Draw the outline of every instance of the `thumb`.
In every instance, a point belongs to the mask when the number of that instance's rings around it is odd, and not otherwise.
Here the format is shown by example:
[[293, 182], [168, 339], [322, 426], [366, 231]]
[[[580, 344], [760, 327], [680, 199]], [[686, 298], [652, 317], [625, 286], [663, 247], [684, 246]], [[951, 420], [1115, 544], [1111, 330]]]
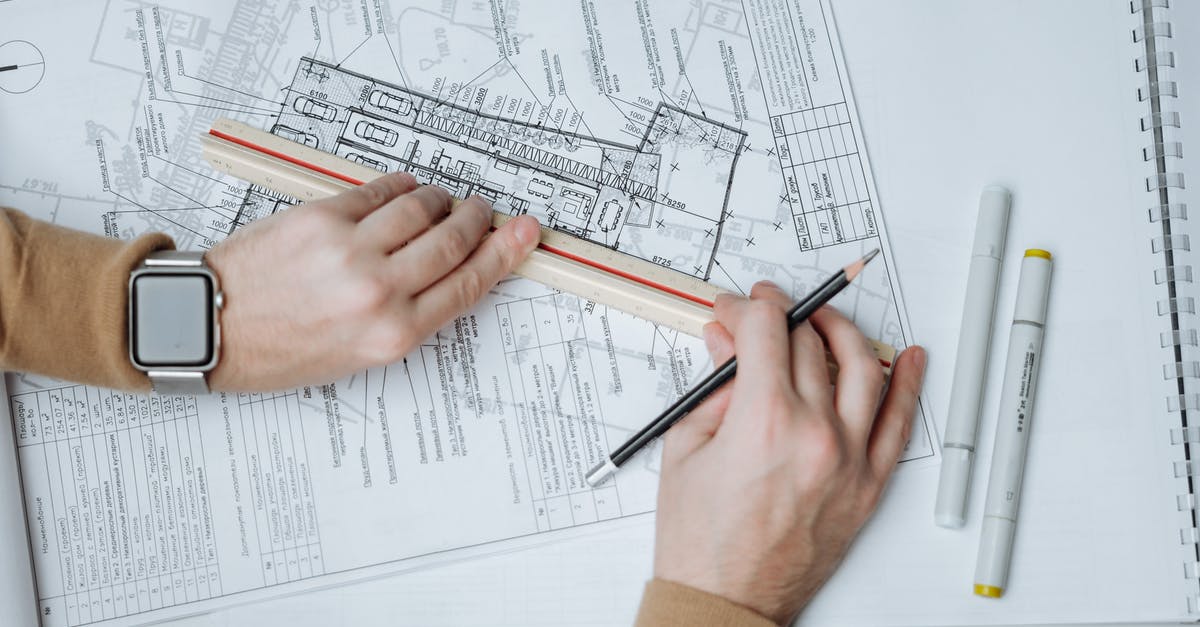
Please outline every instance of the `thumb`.
[[[710, 440], [720, 426], [728, 408], [732, 387], [724, 386], [689, 413], [668, 432], [664, 444], [664, 464], [684, 458], [693, 453]], [[703, 329], [705, 343], [716, 367], [734, 356], [734, 339], [719, 322], [710, 322]]]

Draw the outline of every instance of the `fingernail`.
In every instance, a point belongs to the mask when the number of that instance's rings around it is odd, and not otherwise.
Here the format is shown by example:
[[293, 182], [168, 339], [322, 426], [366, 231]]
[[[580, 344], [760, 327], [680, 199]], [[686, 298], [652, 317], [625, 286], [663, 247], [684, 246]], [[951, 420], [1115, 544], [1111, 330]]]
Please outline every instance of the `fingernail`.
[[922, 346], [914, 346], [909, 349], [914, 351], [913, 360], [915, 365], [920, 371], [924, 372], [926, 366], [927, 356], [926, 352]]
[[710, 355], [715, 353], [717, 339], [716, 336], [718, 323], [714, 321], [705, 324], [702, 328], [702, 336], [708, 351]]
[[492, 221], [492, 209], [487, 200], [477, 196], [472, 196], [470, 200], [474, 201], [473, 203], [478, 209], [481, 215], [487, 219], [489, 223]]
[[516, 218], [514, 228], [517, 241], [524, 247], [531, 247], [537, 244], [540, 239], [540, 228], [537, 220], [527, 216]]

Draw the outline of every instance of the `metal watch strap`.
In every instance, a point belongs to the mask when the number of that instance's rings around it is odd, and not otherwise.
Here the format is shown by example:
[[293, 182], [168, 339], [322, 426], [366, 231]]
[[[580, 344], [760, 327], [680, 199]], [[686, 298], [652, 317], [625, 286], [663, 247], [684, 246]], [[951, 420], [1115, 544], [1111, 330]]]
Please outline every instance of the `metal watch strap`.
[[191, 251], [163, 250], [152, 253], [143, 260], [143, 264], [147, 267], [169, 267], [200, 268], [205, 267], [204, 258], [205, 251]]
[[151, 371], [147, 372], [152, 384], [154, 392], [161, 395], [199, 395], [208, 394], [210, 390], [206, 378], [206, 373], [197, 371]]
[[[162, 395], [187, 395], [208, 394], [210, 390], [207, 381], [207, 371], [169, 370], [148, 370], [147, 373], [155, 393]], [[204, 251], [159, 251], [147, 257], [143, 262], [143, 267], [174, 268], [205, 268]], [[218, 291], [215, 297], [220, 299], [222, 294]], [[220, 341], [214, 337], [214, 341]]]

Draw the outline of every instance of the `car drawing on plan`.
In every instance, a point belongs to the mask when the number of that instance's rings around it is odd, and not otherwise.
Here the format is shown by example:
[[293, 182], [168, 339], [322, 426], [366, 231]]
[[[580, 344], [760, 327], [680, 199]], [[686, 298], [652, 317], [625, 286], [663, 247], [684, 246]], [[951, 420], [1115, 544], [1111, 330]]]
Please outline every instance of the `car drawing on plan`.
[[395, 146], [398, 140], [399, 136], [397, 132], [379, 125], [364, 121], [359, 121], [355, 126], [354, 132], [359, 138], [389, 147]]
[[412, 105], [409, 99], [398, 97], [380, 90], [373, 90], [368, 97], [368, 102], [377, 107], [401, 115], [406, 115], [412, 110]]
[[334, 121], [336, 114], [336, 109], [332, 106], [318, 102], [305, 96], [300, 96], [294, 102], [293, 107], [295, 111], [305, 116], [310, 117], [329, 122]]
[[313, 148], [318, 148], [318, 138], [311, 134], [302, 132], [282, 124], [276, 124], [271, 128], [271, 133], [284, 138], [304, 145]]
[[346, 159], [364, 166], [370, 167], [384, 173], [388, 171], [387, 166], [383, 163], [376, 160], [364, 156], [358, 153], [350, 153], [346, 155]]

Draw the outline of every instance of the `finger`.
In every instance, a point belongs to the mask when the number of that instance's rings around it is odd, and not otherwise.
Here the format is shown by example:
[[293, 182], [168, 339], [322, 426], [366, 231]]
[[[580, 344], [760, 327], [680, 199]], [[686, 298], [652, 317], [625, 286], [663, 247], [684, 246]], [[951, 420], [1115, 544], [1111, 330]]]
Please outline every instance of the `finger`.
[[[790, 332], [792, 382], [799, 395], [809, 401], [821, 405], [831, 402], [831, 391], [824, 343], [808, 321], [802, 323]], [[794, 304], [789, 296], [772, 282], [759, 282], [752, 289], [751, 296], [769, 299], [787, 310]]]
[[491, 226], [491, 208], [478, 197], [472, 197], [458, 204], [444, 220], [414, 239], [405, 247], [393, 253], [391, 262], [405, 285], [416, 291], [424, 290], [456, 269], [480, 244]]
[[[664, 455], [672, 459], [678, 459], [689, 455], [697, 450], [711, 439], [718, 429], [728, 408], [733, 386], [725, 385], [689, 413], [668, 431], [664, 445]], [[703, 329], [705, 343], [716, 367], [734, 356], [734, 339], [719, 322], [709, 322]]]
[[735, 346], [733, 337], [725, 327], [718, 322], [714, 321], [707, 324], [702, 329], [704, 341], [715, 366], [719, 366], [735, 356]]
[[724, 294], [717, 297], [714, 309], [717, 320], [733, 335], [738, 363], [737, 387], [742, 388], [753, 398], [769, 398], [778, 394], [780, 389], [793, 390], [791, 378], [791, 355], [785, 313], [779, 302], [762, 298], [746, 299]]
[[[418, 321], [429, 321], [423, 328], [434, 329], [475, 304], [497, 283], [523, 261], [536, 246], [540, 237], [540, 229], [536, 220], [529, 216], [522, 216], [510, 220], [485, 239], [481, 245], [458, 267], [418, 295], [416, 305]], [[415, 246], [415, 242], [403, 250], [409, 250]]]
[[453, 200], [448, 191], [439, 187], [426, 185], [422, 186], [389, 201], [382, 207], [364, 217], [359, 223], [358, 228], [366, 245], [381, 249], [386, 253], [393, 252], [418, 236], [450, 213]]
[[885, 381], [883, 370], [865, 337], [853, 322], [831, 307], [823, 306], [810, 319], [815, 329], [824, 339], [838, 365], [838, 370], [834, 400], [835, 409], [846, 425], [848, 434], [853, 441], [865, 445], [871, 432]]
[[333, 211], [350, 219], [358, 221], [396, 197], [415, 189], [418, 185], [414, 177], [407, 173], [398, 172], [385, 175], [330, 198], [311, 204], [331, 207]]
[[898, 461], [908, 441], [923, 379], [927, 355], [922, 347], [914, 346], [904, 351], [897, 360], [894, 366], [889, 386], [873, 426], [867, 450], [868, 459], [875, 474], [881, 481], [887, 478]]

